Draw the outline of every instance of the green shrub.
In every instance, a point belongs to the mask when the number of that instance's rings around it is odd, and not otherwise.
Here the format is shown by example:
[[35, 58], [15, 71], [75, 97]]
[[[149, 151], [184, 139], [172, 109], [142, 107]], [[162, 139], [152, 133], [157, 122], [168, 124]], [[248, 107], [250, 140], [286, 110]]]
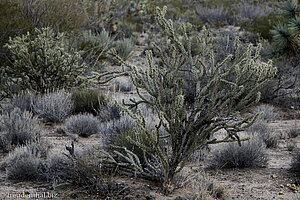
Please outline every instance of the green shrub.
[[10, 112], [0, 115], [0, 146], [5, 152], [10, 151], [14, 146], [19, 145], [23, 145], [39, 140], [42, 131], [38, 121], [36, 117], [34, 117], [32, 113], [30, 113], [27, 111], [22, 111], [18, 108], [15, 108]]
[[98, 90], [92, 89], [79, 89], [81, 90], [76, 90], [72, 92], [71, 97], [74, 103], [74, 111], [76, 114], [81, 113], [91, 113], [96, 116], [98, 112], [100, 112], [105, 109], [109, 102], [109, 98], [107, 97], [102, 93]]
[[99, 122], [97, 118], [90, 114], [91, 115], [83, 114], [78, 114], [80, 115], [76, 115], [72, 116], [66, 120], [65, 125], [65, 130], [73, 134], [76, 134], [82, 137], [88, 137], [93, 134], [99, 133]]
[[85, 64], [81, 62], [81, 53], [73, 50], [69, 51], [64, 41], [64, 33], [55, 33], [51, 28], [43, 28], [41, 29], [35, 29], [34, 35], [29, 33], [24, 35], [10, 39], [6, 46], [10, 51], [12, 56], [12, 63], [14, 64], [1, 68], [5, 73], [10, 76], [12, 83], [16, 85], [22, 90], [29, 89], [38, 92], [44, 93], [50, 90], [50, 91], [69, 88], [80, 84], [83, 80], [82, 74], [83, 75], [85, 68]]
[[265, 16], [259, 17], [252, 18], [254, 19], [244, 20], [241, 24], [241, 28], [247, 31], [258, 34], [261, 37], [270, 41], [272, 39], [272, 35], [270, 31], [272, 30], [276, 23], [280, 20], [280, 16], [278, 14], [272, 13]]

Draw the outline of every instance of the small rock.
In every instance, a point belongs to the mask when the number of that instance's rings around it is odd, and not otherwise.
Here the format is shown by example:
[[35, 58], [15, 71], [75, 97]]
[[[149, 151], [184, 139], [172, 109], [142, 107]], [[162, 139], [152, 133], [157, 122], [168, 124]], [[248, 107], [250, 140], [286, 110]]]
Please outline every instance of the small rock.
[[275, 179], [279, 177], [275, 174], [274, 174], [270, 176], [272, 177], [271, 178]]
[[283, 192], [280, 192], [277, 194], [282, 195], [283, 195]]
[[284, 188], [284, 185], [281, 184], [280, 187], [283, 188]]

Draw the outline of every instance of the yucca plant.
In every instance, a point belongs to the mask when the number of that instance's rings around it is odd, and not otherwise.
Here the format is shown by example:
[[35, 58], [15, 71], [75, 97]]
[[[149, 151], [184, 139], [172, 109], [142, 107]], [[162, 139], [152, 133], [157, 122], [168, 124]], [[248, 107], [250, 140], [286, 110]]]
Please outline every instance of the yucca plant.
[[271, 30], [273, 46], [272, 50], [272, 54], [274, 55], [285, 54], [289, 55], [296, 56], [299, 54], [300, 41], [299, 42], [300, 30], [300, 6], [299, 2], [295, 1], [287, 1], [282, 8], [281, 14], [283, 18], [284, 19]]
[[[163, 169], [162, 182], [162, 192], [166, 194], [172, 192], [172, 184], [174, 176], [183, 169], [191, 154], [204, 145], [235, 141], [241, 142], [238, 133], [252, 125], [261, 115], [257, 114], [242, 118], [239, 114], [258, 102], [260, 98], [260, 87], [275, 75], [276, 71], [271, 62], [264, 63], [260, 59], [260, 44], [256, 49], [250, 44], [245, 54], [240, 53], [239, 40], [235, 39], [235, 54], [227, 56], [223, 61], [216, 64], [215, 60], [212, 35], [205, 29], [197, 36], [197, 44], [200, 49], [199, 54], [195, 56], [191, 54], [191, 45], [184, 46], [180, 39], [181, 36], [189, 41], [185, 25], [182, 25], [183, 34], [176, 33], [172, 21], [165, 18], [167, 10], [165, 6], [163, 9], [157, 8], [155, 18], [158, 24], [171, 41], [167, 47], [154, 45], [159, 53], [159, 61], [154, 60], [152, 52], [147, 50], [147, 67], [141, 69], [124, 61], [116, 51], [111, 52], [119, 62], [131, 69], [129, 74], [139, 96], [139, 100], [131, 99], [131, 103], [122, 106], [128, 114], [137, 121], [136, 135], [144, 135], [152, 148], [145, 146], [141, 138], [135, 137], [130, 140], [146, 153], [153, 153]], [[148, 127], [142, 112], [133, 113], [129, 110], [140, 104], [147, 104], [153, 109], [159, 120], [158, 124], [154, 127]], [[184, 84], [192, 80], [196, 83], [194, 100], [192, 105], [186, 102], [184, 92]], [[220, 129], [227, 131], [227, 137], [219, 140], [211, 138]], [[162, 48], [168, 48], [167, 52]]]

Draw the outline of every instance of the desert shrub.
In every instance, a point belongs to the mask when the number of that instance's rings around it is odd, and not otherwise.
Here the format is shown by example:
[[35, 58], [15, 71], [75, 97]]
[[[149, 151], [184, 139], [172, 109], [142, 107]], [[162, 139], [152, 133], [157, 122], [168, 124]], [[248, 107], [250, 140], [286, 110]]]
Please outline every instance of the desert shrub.
[[272, 13], [261, 17], [255, 17], [254, 15], [254, 18], [246, 20], [243, 20], [241, 23], [241, 28], [244, 30], [257, 34], [261, 37], [270, 41], [272, 39], [272, 35], [270, 31], [271, 31], [276, 24], [280, 19], [280, 16], [276, 13]]
[[101, 122], [107, 122], [111, 121], [118, 120], [121, 118], [121, 113], [122, 109], [115, 103], [116, 102], [110, 101], [107, 105], [100, 110], [97, 110], [97, 113], [99, 118]]
[[273, 121], [277, 119], [279, 115], [277, 111], [275, 110], [274, 106], [265, 104], [264, 104], [257, 106], [254, 111], [256, 113], [263, 113], [261, 117], [261, 120], [268, 122], [269, 122]]
[[31, 1], [25, 0], [18, 1], [18, 6], [23, 14], [25, 19], [29, 21], [36, 27], [50, 27], [55, 30], [63, 32], [68, 31], [75, 31], [79, 30], [84, 27], [87, 26], [88, 22], [85, 9], [82, 5], [80, 1], [76, 0], [71, 1], [69, 0], [57, 0], [39, 1], [35, 0]]
[[40, 96], [38, 96], [32, 105], [33, 112], [39, 117], [43, 118], [48, 121], [53, 122], [62, 122], [73, 112], [74, 104], [71, 98], [70, 94], [64, 91], [59, 91], [57, 92], [44, 94]]
[[29, 89], [38, 92], [44, 93], [50, 90], [56, 90], [69, 88], [81, 84], [83, 80], [82, 74], [83, 75], [85, 68], [85, 64], [81, 62], [81, 52], [76, 52], [72, 49], [69, 51], [65, 42], [64, 33], [55, 33], [51, 28], [43, 28], [41, 29], [35, 29], [34, 33], [28, 33], [25, 35], [11, 39], [9, 41], [5, 46], [10, 50], [12, 62], [12, 65], [9, 65], [2, 69], [11, 78], [11, 82], [20, 88], [20, 90], [24, 90]]
[[112, 180], [113, 175], [111, 166], [107, 168], [106, 164], [105, 166], [107, 156], [108, 154], [106, 152], [102, 151], [98, 148], [93, 148], [88, 148], [83, 150], [77, 151], [73, 157], [70, 157], [72, 165], [70, 166], [71, 172], [71, 176], [68, 180], [74, 185], [86, 188], [89, 192], [94, 194], [96, 193], [100, 194], [101, 198], [105, 199], [108, 197], [114, 197], [114, 195], [119, 195], [117, 196], [123, 195], [128, 193], [128, 189], [123, 184], [119, 184]]
[[43, 156], [42, 152], [44, 151], [43, 146], [40, 145], [36, 143], [32, 143], [32, 144], [24, 146], [17, 147], [14, 151], [9, 153], [9, 154], [5, 159], [6, 168], [6, 172], [7, 178], [11, 180], [22, 181], [31, 181], [43, 179], [43, 163], [45, 162], [45, 158], [43, 158]]
[[273, 13], [273, 9], [264, 6], [259, 4], [257, 5], [251, 4], [247, 2], [243, 2], [241, 3], [235, 4], [233, 9], [235, 10], [236, 16], [239, 20], [248, 19], [252, 19], [256, 18], [260, 19], [264, 17]]
[[74, 113], [92, 113], [93, 115], [97, 115], [98, 111], [104, 109], [107, 105], [109, 101], [109, 98], [107, 97], [102, 93], [98, 90], [92, 89], [79, 89], [81, 90], [76, 90], [71, 93], [71, 97], [74, 103]]
[[22, 111], [18, 108], [15, 108], [10, 112], [0, 115], [0, 147], [5, 151], [9, 151], [14, 146], [19, 145], [23, 145], [39, 140], [42, 131], [40, 126], [36, 117], [34, 117], [32, 113], [26, 111]]
[[[137, 127], [133, 130], [147, 136], [147, 140], [151, 145], [151, 149], [160, 162], [163, 170], [164, 178], [162, 182], [162, 191], [167, 194], [170, 190], [174, 176], [183, 169], [191, 154], [205, 144], [212, 144], [218, 142], [233, 141], [233, 139], [240, 141], [236, 134], [252, 125], [258, 119], [259, 113], [245, 118], [237, 118], [237, 114], [256, 104], [260, 96], [259, 88], [276, 73], [276, 69], [269, 63], [262, 62], [259, 57], [260, 45], [254, 50], [251, 44], [244, 55], [239, 53], [239, 39], [235, 40], [236, 51], [234, 56], [230, 55], [223, 61], [219, 63], [215, 63], [212, 34], [205, 29], [198, 35], [198, 44], [201, 49], [200, 54], [194, 57], [191, 54], [191, 47], [185, 48], [180, 39], [179, 33], [175, 30], [172, 21], [165, 19], [166, 7], [162, 10], [157, 8], [155, 16], [158, 24], [163, 30], [170, 43], [166, 46], [154, 45], [158, 52], [158, 59], [154, 59], [151, 51], [146, 52], [148, 66], [144, 68], [139, 68], [127, 63], [119, 57], [116, 51], [112, 51], [113, 56], [130, 69], [129, 74], [139, 96], [139, 100], [133, 99], [123, 108], [129, 115], [136, 120]], [[142, 103], [149, 105], [157, 116], [155, 129], [147, 126], [146, 120], [141, 112], [131, 112], [131, 108], [135, 108]], [[197, 81], [194, 104], [190, 105], [186, 103], [183, 90], [185, 81], [190, 81], [183, 78], [185, 74]], [[227, 130], [228, 136], [220, 141], [209, 139], [216, 131], [221, 129]], [[188, 39], [187, 33], [180, 35]], [[169, 145], [163, 145], [165, 140]], [[148, 147], [143, 150], [149, 151]]]
[[97, 118], [90, 114], [78, 114], [80, 115], [76, 115], [72, 116], [66, 120], [64, 127], [65, 127], [65, 130], [73, 134], [76, 134], [82, 137], [87, 137], [93, 134], [95, 134], [99, 132], [99, 121]]
[[10, 100], [10, 104], [14, 107], [16, 107], [23, 111], [31, 111], [31, 105], [34, 99], [34, 97], [35, 95], [29, 92], [23, 92], [23, 93], [12, 96], [14, 97]]
[[267, 123], [263, 121], [259, 121], [255, 123], [251, 126], [251, 127], [247, 129], [247, 132], [251, 133], [252, 135], [253, 136], [261, 138], [262, 140], [265, 144], [267, 148], [274, 148], [277, 146], [279, 138], [279, 135], [276, 135], [273, 130], [269, 127]]
[[124, 137], [127, 133], [136, 127], [136, 124], [134, 120], [127, 115], [124, 116], [122, 116], [118, 119], [112, 120], [106, 123], [103, 123], [101, 126], [100, 131], [101, 129], [100, 133], [103, 143], [107, 146], [112, 145], [110, 144], [117, 145], [122, 145], [122, 142], [118, 140], [122, 140], [122, 136]]
[[66, 181], [71, 180], [72, 174], [72, 160], [67, 157], [66, 155], [62, 154], [60, 154], [56, 152], [57, 153], [53, 153], [49, 154], [44, 164], [41, 172], [42, 174], [43, 179], [54, 182], [59, 183]]
[[127, 60], [131, 57], [134, 49], [134, 45], [131, 39], [127, 39], [127, 38], [118, 42], [117, 43], [115, 48], [118, 54], [122, 59]]
[[237, 143], [233, 143], [227, 144], [218, 149], [213, 152], [213, 157], [211, 161], [211, 166], [215, 167], [224, 168], [236, 168], [259, 167], [264, 167], [266, 166], [268, 161], [268, 157], [265, 151], [265, 146], [264, 146], [259, 138], [252, 138], [251, 140], [246, 142], [242, 142], [241, 146], [240, 147]]
[[205, 24], [222, 25], [220, 26], [231, 24], [235, 24], [235, 19], [229, 9], [222, 6], [218, 6], [210, 8], [206, 7], [198, 6], [196, 6], [197, 15], [204, 25]]
[[291, 170], [297, 173], [297, 175], [300, 175], [300, 153], [298, 150], [293, 156], [291, 164]]

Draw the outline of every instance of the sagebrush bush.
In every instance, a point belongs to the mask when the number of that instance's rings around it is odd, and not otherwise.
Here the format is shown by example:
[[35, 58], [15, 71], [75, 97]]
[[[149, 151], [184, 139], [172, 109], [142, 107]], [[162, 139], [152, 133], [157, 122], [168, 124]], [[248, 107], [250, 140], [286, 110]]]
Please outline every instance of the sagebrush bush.
[[213, 167], [224, 168], [236, 168], [259, 167], [264, 167], [266, 166], [268, 161], [268, 157], [265, 151], [265, 147], [262, 142], [260, 138], [253, 138], [249, 141], [243, 142], [242, 143], [240, 147], [237, 143], [233, 143], [227, 144], [218, 149], [213, 152], [213, 157], [211, 161], [211, 166]]
[[14, 97], [10, 100], [10, 104], [14, 107], [17, 107], [23, 111], [30, 111], [32, 110], [31, 105], [35, 96], [35, 95], [29, 92], [23, 92], [23, 93], [12, 96]]
[[196, 6], [197, 15], [202, 22], [203, 24], [207, 24], [220, 25], [222, 26], [223, 25], [235, 24], [235, 19], [229, 9], [222, 6], [218, 6], [210, 8], [206, 7], [198, 6]]
[[70, 94], [64, 91], [57, 91], [59, 92], [49, 93], [40, 96], [35, 99], [32, 105], [33, 112], [39, 117], [43, 118], [48, 121], [57, 123], [58, 122], [62, 122], [72, 113], [74, 108], [74, 104], [71, 98]]
[[121, 113], [122, 109], [114, 102], [113, 101], [109, 101], [107, 105], [101, 109], [97, 110], [97, 113], [99, 118], [101, 122], [107, 122], [120, 119], [121, 117]]
[[127, 115], [123, 116], [122, 116], [118, 119], [112, 120], [106, 123], [101, 124], [100, 133], [103, 143], [104, 144], [108, 146], [111, 144], [118, 145], [116, 144], [121, 144], [120, 140], [122, 139], [121, 137], [129, 131], [133, 130], [136, 126], [135, 120], [134, 120]]
[[11, 82], [16, 85], [22, 90], [28, 89], [43, 93], [50, 91], [69, 88], [80, 84], [84, 81], [83, 74], [86, 66], [82, 61], [81, 53], [77, 52], [73, 49], [70, 50], [65, 41], [65, 35], [62, 33], [56, 33], [50, 28], [43, 28], [41, 29], [35, 29], [34, 33], [28, 33], [24, 35], [13, 38], [10, 38], [9, 42], [5, 45], [10, 51], [11, 54], [12, 64], [7, 66], [3, 67], [4, 72], [11, 77]]
[[32, 144], [24, 146], [17, 147], [14, 151], [9, 153], [9, 155], [5, 158], [6, 170], [6, 174], [8, 179], [18, 181], [31, 181], [43, 179], [43, 164], [45, 163], [45, 159], [43, 156], [43, 152], [46, 152], [45, 151], [44, 147], [36, 143], [32, 143]]
[[247, 132], [252, 133], [252, 136], [256, 136], [262, 139], [262, 140], [265, 144], [267, 148], [273, 148], [277, 147], [279, 136], [279, 135], [273, 132], [275, 131], [271, 129], [265, 121], [258, 121], [249, 128], [248, 127]]
[[100, 128], [99, 127], [99, 121], [97, 118], [90, 114], [80, 114], [78, 115], [74, 115], [70, 117], [67, 119], [66, 120], [64, 127], [67, 132], [74, 134], [76, 134], [82, 137], [89, 137], [89, 136], [94, 134], [99, 133]]
[[27, 111], [23, 111], [18, 108], [15, 108], [10, 112], [0, 115], [0, 147], [5, 151], [9, 151], [14, 146], [19, 145], [23, 145], [39, 140], [42, 130], [38, 121], [36, 117], [33, 116], [33, 114]]
[[74, 103], [74, 113], [78, 114], [81, 113], [92, 113], [93, 115], [97, 115], [98, 111], [105, 109], [110, 99], [98, 90], [92, 89], [81, 89], [79, 90], [75, 90], [75, 91], [71, 93], [71, 97]]
[[261, 117], [261, 120], [268, 122], [274, 121], [274, 120], [278, 119], [279, 115], [274, 106], [265, 104], [264, 104], [257, 106], [254, 111], [256, 113], [261, 113], [261, 112], [263, 113]]

